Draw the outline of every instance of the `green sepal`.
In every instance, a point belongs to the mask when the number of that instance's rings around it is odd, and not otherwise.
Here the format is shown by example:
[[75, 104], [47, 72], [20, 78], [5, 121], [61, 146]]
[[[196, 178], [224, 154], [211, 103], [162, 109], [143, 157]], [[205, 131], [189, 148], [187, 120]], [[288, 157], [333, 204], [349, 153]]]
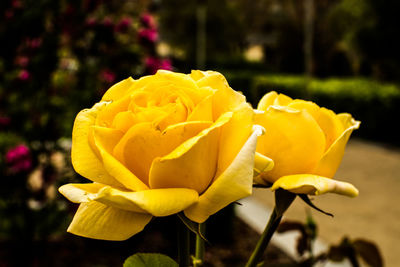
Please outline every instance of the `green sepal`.
[[265, 184], [253, 184], [253, 187], [256, 188], [271, 188], [273, 184], [271, 183], [267, 183]]
[[296, 197], [296, 194], [290, 192], [283, 189], [277, 189], [275, 192], [275, 209], [278, 217], [282, 216], [284, 213], [289, 207]]
[[207, 239], [204, 236], [204, 232], [203, 234], [202, 229], [200, 226], [201, 224], [194, 222], [189, 219], [185, 216], [183, 212], [181, 212], [176, 215], [181, 219], [181, 220], [187, 227], [190, 230], [201, 238], [206, 242], [209, 243]]
[[146, 267], [150, 266], [155, 267], [178, 267], [178, 263], [177, 263], [172, 259], [166, 255], [155, 253], [136, 253], [126, 259], [123, 265], [123, 267]]
[[329, 216], [334, 217], [334, 215], [330, 213], [326, 212], [319, 208], [314, 205], [309, 198], [308, 195], [304, 194], [298, 194], [299, 197], [308, 205], [314, 209], [324, 214]]

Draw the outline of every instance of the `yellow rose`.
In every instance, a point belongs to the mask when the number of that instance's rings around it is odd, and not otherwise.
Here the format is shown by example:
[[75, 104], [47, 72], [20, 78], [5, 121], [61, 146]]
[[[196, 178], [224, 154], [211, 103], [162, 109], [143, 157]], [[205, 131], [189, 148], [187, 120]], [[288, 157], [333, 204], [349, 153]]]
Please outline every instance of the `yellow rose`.
[[354, 197], [358, 195], [358, 190], [351, 184], [331, 179], [334, 175], [342, 159], [346, 144], [353, 130], [359, 127], [360, 122], [354, 120], [351, 115], [346, 113], [336, 114], [332, 111], [325, 108], [321, 108], [312, 102], [297, 99], [293, 100], [289, 97], [275, 92], [269, 92], [261, 99], [258, 105], [255, 123], [265, 127], [266, 133], [258, 139], [256, 160], [262, 156], [271, 158], [274, 162], [274, 168], [269, 171], [260, 171], [255, 181], [259, 183], [272, 182], [272, 191], [281, 188], [296, 193], [317, 195], [329, 192], [341, 194]]
[[[211, 215], [232, 202], [251, 194], [252, 189], [253, 167], [257, 136], [261, 134], [261, 127], [253, 127], [253, 109], [247, 104], [243, 95], [231, 89], [221, 73], [194, 71], [189, 75], [160, 70], [154, 75], [135, 80], [129, 78], [114, 85], [106, 92], [101, 101], [89, 109], [82, 110], [75, 119], [72, 137], [72, 163], [75, 171], [94, 182], [83, 184], [68, 184], [60, 187], [59, 191], [72, 202], [81, 203], [67, 231], [77, 235], [93, 238], [111, 240], [124, 240], [142, 230], [153, 216], [167, 216], [183, 211], [188, 218], [199, 223], [203, 222]], [[264, 161], [266, 167], [269, 161]]]

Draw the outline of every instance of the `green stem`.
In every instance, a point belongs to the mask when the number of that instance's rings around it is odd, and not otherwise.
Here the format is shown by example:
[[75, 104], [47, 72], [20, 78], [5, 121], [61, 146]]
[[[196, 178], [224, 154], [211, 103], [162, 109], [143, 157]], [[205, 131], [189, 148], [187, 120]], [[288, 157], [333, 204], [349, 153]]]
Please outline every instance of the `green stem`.
[[275, 207], [264, 230], [255, 248], [246, 265], [246, 267], [255, 267], [260, 262], [261, 258], [271, 239], [273, 234], [279, 225], [280, 222], [282, 218], [282, 215], [279, 216], [277, 211]]
[[182, 222], [179, 222], [178, 229], [178, 251], [179, 267], [186, 267], [190, 266], [190, 234], [189, 230], [186, 225]]
[[[203, 265], [204, 256], [205, 248], [205, 244], [204, 239], [199, 235], [201, 234], [197, 234], [196, 237], [196, 242], [195, 257], [193, 261], [193, 265], [194, 267], [198, 267]], [[204, 233], [205, 231], [206, 223], [202, 223], [200, 224], [199, 225], [199, 231], [200, 233]]]

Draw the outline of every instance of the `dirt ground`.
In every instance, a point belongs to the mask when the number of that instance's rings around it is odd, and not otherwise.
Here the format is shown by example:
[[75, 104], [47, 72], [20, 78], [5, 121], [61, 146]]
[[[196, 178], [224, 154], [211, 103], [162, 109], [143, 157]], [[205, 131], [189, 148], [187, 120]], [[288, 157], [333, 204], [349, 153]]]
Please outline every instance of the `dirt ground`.
[[[314, 203], [323, 210], [334, 214], [334, 218], [312, 211], [312, 215], [318, 224], [319, 230], [319, 237], [328, 244], [338, 244], [344, 235], [352, 239], [363, 238], [375, 242], [379, 247], [384, 259], [385, 266], [390, 267], [399, 266], [400, 258], [400, 149], [352, 138], [348, 145], [341, 165], [335, 177], [336, 179], [349, 182], [356, 186], [360, 190], [360, 195], [354, 199], [332, 194], [323, 195], [314, 198]], [[288, 211], [285, 218], [304, 221], [306, 217], [306, 205], [298, 198]], [[257, 199], [272, 207], [273, 203], [273, 194], [264, 189], [256, 189], [254, 194]]]

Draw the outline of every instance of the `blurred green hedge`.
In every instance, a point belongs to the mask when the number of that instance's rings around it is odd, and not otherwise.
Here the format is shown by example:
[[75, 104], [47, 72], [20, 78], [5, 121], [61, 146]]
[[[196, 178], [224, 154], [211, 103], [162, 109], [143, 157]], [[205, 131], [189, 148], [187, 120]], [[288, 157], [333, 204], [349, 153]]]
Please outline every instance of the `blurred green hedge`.
[[241, 91], [247, 96], [248, 100], [255, 107], [263, 95], [268, 92], [273, 90], [287, 95], [293, 98], [299, 98], [309, 100], [314, 102], [321, 106], [331, 109], [337, 113], [346, 112], [351, 113], [353, 117], [362, 122], [360, 129], [354, 133], [357, 136], [376, 141], [380, 141], [396, 145], [400, 145], [400, 139], [397, 129], [397, 114], [400, 114], [400, 87], [395, 84], [387, 84], [364, 78], [339, 78], [319, 79], [315, 78], [308, 80], [305, 76], [299, 75], [269, 74], [254, 73], [253, 72], [226, 72], [225, 74], [232, 88]]

